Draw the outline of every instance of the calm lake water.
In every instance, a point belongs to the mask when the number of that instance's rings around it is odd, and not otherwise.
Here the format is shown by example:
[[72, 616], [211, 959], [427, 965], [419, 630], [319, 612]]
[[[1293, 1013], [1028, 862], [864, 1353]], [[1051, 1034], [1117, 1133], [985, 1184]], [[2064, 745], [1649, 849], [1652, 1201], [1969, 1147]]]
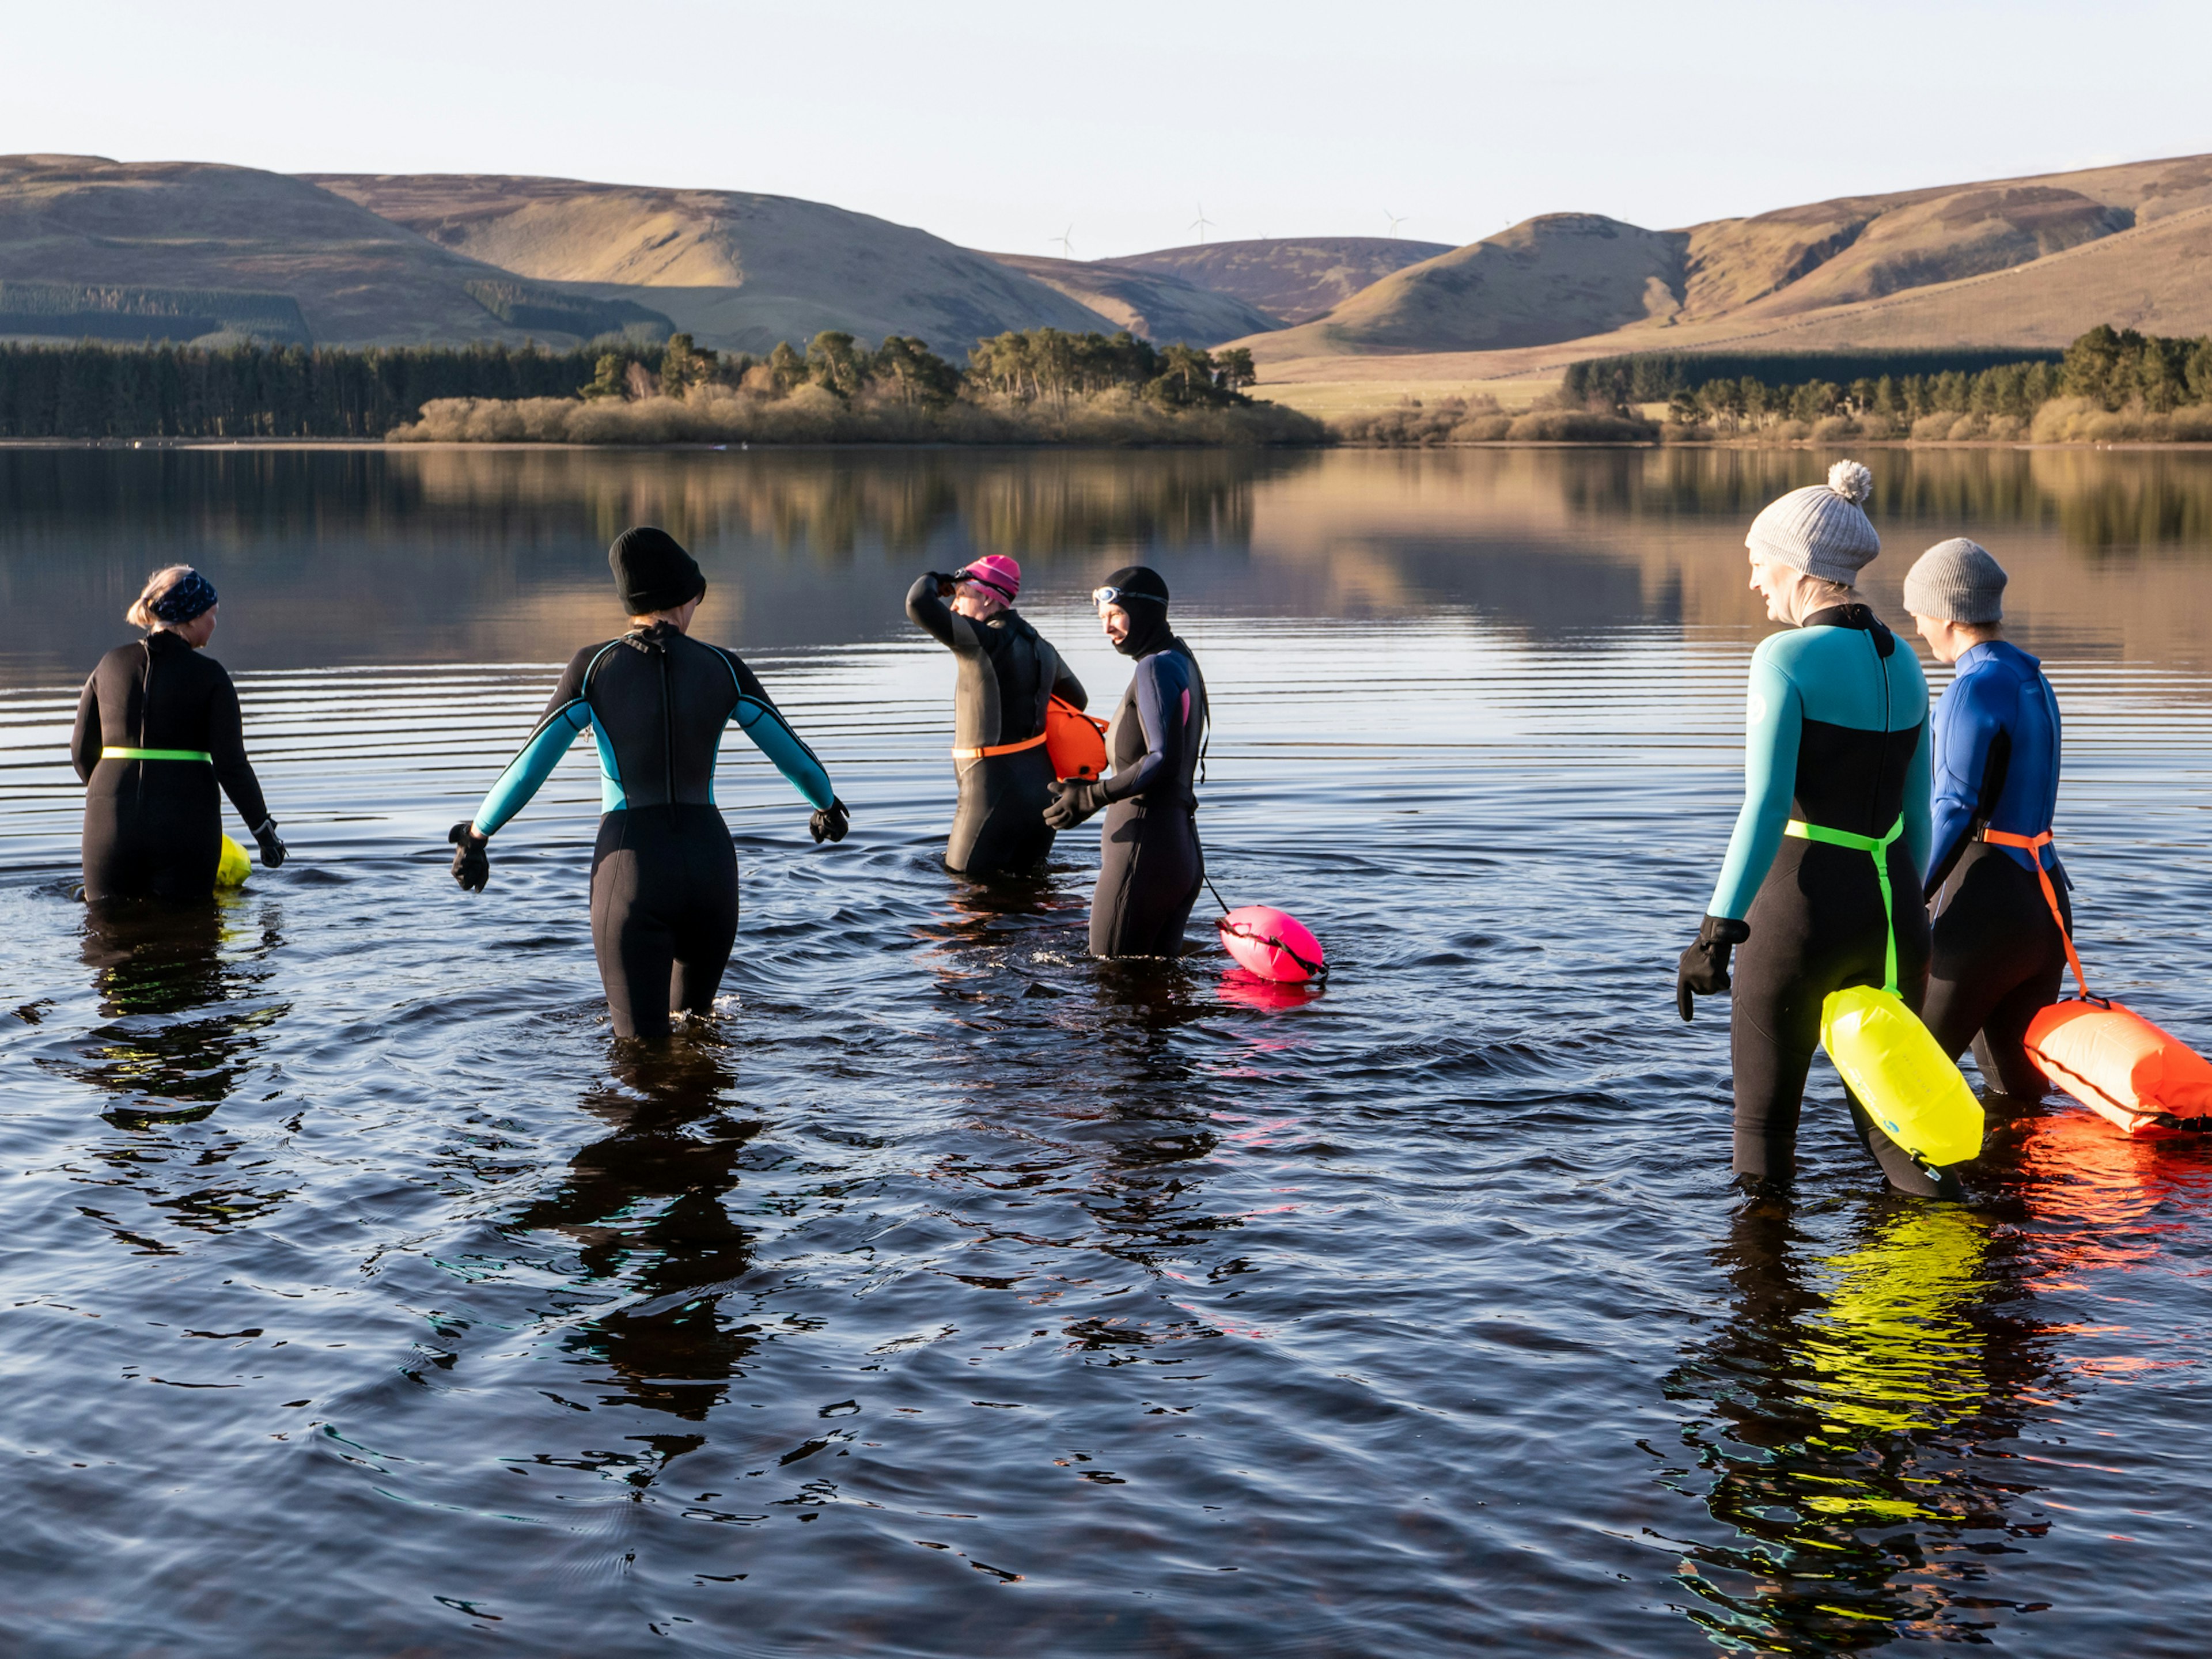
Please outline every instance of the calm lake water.
[[[1885, 1198], [1821, 1062], [1808, 1103], [1803, 1184], [1786, 1214], [1741, 1212], [1729, 1192], [1725, 1018], [1675, 1018], [1673, 959], [1697, 925], [1739, 798], [1741, 684], [1763, 623], [1740, 549], [1750, 515], [1833, 455], [1527, 452], [1388, 455], [77, 452], [0, 451], [0, 1352], [1, 1632], [27, 1656], [1317, 1655], [1828, 1653], [1945, 1639], [2038, 1658], [2201, 1654], [2212, 1497], [2212, 1156], [2188, 1139], [2132, 1143], [2062, 1099], [1997, 1130], [1966, 1209]], [[2012, 571], [2015, 638], [2045, 657], [2069, 724], [2060, 820], [2091, 976], [2201, 1046], [2212, 1040], [2212, 454], [1881, 452], [1872, 598], [1890, 615], [1911, 556], [1955, 532], [1982, 539]], [[987, 550], [1023, 560], [1028, 611], [1103, 701], [1126, 682], [1082, 596], [1121, 562], [1162, 568], [1217, 700], [1201, 830], [1223, 896], [1292, 908], [1325, 939], [1337, 977], [1312, 1000], [1256, 993], [1211, 945], [1180, 969], [1103, 970], [1082, 950], [1096, 833], [1065, 836], [1048, 881], [991, 889], [946, 876], [951, 664], [902, 621], [907, 582]], [[589, 950], [585, 884], [598, 790], [585, 744], [496, 844], [490, 890], [459, 894], [442, 842], [522, 737], [569, 652], [617, 629], [603, 549], [635, 521], [662, 523], [696, 549], [713, 583], [697, 629], [747, 653], [854, 808], [845, 844], [812, 847], [802, 804], [746, 744], [727, 747], [721, 785], [743, 866], [744, 927], [717, 1018], [654, 1054], [611, 1042]], [[253, 750], [294, 858], [203, 918], [91, 928], [73, 892], [80, 793], [64, 757], [73, 696], [149, 568], [185, 559], [211, 574]]]

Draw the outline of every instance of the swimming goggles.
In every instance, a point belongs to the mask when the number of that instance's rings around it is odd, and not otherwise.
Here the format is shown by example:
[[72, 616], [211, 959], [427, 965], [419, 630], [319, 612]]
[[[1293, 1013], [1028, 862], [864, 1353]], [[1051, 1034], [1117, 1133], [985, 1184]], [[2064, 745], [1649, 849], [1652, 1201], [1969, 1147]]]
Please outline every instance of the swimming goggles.
[[1015, 603], [1017, 596], [991, 577], [971, 568], [964, 567], [955, 575], [956, 581], [977, 586], [987, 589], [1001, 600], [1010, 605]]
[[1105, 586], [1093, 590], [1091, 597], [1095, 611], [1102, 616], [1109, 606], [1121, 604], [1125, 591], [1117, 586]]

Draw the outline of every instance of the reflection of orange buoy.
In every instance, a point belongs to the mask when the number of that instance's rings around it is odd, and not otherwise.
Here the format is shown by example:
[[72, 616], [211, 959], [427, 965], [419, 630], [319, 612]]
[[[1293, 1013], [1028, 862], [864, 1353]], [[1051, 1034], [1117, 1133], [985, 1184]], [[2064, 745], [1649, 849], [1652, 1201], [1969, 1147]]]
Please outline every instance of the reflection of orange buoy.
[[2057, 1002], [2040, 1011], [2028, 1026], [2024, 1045], [2028, 1054], [2052, 1083], [2132, 1136], [2155, 1126], [2212, 1128], [2212, 1064], [2178, 1039], [2119, 1004], [2084, 998]]

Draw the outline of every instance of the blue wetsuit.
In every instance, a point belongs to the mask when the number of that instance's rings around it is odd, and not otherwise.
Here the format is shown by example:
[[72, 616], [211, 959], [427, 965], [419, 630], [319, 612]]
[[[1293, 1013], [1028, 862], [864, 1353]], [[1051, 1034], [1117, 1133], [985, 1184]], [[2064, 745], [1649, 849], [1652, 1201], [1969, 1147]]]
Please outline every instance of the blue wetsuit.
[[733, 720], [813, 806], [828, 808], [836, 797], [825, 769], [784, 720], [752, 672], [733, 653], [695, 641], [664, 623], [583, 648], [568, 664], [537, 727], [486, 796], [473, 821], [477, 833], [490, 836], [523, 807], [582, 732], [592, 731], [600, 757], [603, 811], [592, 869], [592, 916], [595, 951], [617, 1036], [654, 1036], [667, 1031], [672, 1006], [702, 1013], [710, 1008], [734, 942], [738, 920], [738, 873], [734, 849], [713, 791], [721, 732]]
[[[1801, 628], [1766, 638], [1753, 654], [1747, 710], [1745, 799], [1708, 914], [1746, 921], [1750, 934], [1735, 955], [1731, 1015], [1735, 1170], [1755, 1180], [1784, 1182], [1794, 1173], [1796, 1131], [1825, 997], [1845, 986], [1884, 984], [1890, 927], [1870, 854], [1787, 835], [1790, 820], [1878, 839], [1899, 832], [1884, 855], [1893, 890], [1899, 994], [1917, 1011], [1925, 988], [1930, 944], [1919, 885], [1930, 839], [1928, 692], [1917, 659], [1861, 604], [1815, 612]], [[1852, 1101], [1854, 1123], [1893, 1185], [1926, 1194], [1939, 1188]]]
[[1192, 651], [1179, 637], [1168, 634], [1162, 647], [1138, 659], [1132, 681], [1109, 726], [1106, 741], [1114, 769], [1100, 792], [1105, 803], [1101, 863], [1089, 924], [1089, 947], [1101, 957], [1181, 956], [1186, 924], [1204, 882], [1203, 852], [1195, 830], [1195, 781], [1207, 710], [1205, 686]]
[[2052, 828], [2059, 775], [2061, 724], [2056, 697], [2036, 659], [2001, 640], [1978, 643], [1958, 658], [1955, 678], [1934, 711], [1934, 833], [1926, 881], [1935, 915], [1931, 978], [1923, 1017], [1942, 1045], [1954, 1057], [1972, 1042], [1986, 1080], [2023, 1099], [2040, 1097], [2045, 1081], [2021, 1047], [2027, 1024], [2039, 1009], [2057, 1000], [2065, 966], [2064, 940], [2033, 872], [2038, 859], [2051, 873], [2061, 910], [2072, 926], [2064, 873], [2052, 846], [2032, 852], [1981, 841], [1984, 828], [2033, 838]]

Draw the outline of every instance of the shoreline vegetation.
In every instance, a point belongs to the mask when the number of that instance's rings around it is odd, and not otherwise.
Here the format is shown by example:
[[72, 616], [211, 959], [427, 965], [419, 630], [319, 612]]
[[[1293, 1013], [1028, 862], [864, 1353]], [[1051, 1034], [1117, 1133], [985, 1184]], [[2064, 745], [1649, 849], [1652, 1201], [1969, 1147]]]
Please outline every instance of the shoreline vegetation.
[[[1450, 398], [1343, 418], [1333, 427], [1339, 441], [1381, 447], [1437, 447], [1519, 441], [1707, 443], [1750, 447], [1835, 442], [2212, 443], [2212, 337], [2162, 337], [2100, 325], [2079, 337], [2063, 351], [2004, 362], [1999, 351], [1950, 354], [1923, 352], [1747, 356], [1653, 354], [1570, 364], [1559, 389], [1517, 417], [1506, 415], [1492, 398]], [[1956, 367], [1960, 357], [1985, 367]]]
[[1504, 443], [1762, 447], [1835, 443], [2167, 444], [2212, 442], [2212, 337], [2168, 339], [2100, 325], [2057, 352], [2008, 356], [2002, 350], [1741, 354], [1652, 353], [1570, 364], [1559, 388], [1516, 414], [1482, 394], [1423, 398], [1325, 422], [1251, 393], [1256, 380], [1249, 350], [1153, 346], [1127, 333], [1075, 335], [1044, 327], [979, 341], [963, 369], [908, 337], [890, 336], [874, 349], [839, 331], [819, 333], [803, 351], [786, 342], [763, 358], [700, 349], [683, 333], [659, 343], [614, 340], [563, 354], [527, 347], [337, 349], [260, 345], [0, 345], [0, 442], [350, 442], [616, 445], [888, 445], [1253, 447], [1442, 447]]
[[574, 396], [513, 399], [453, 398], [427, 400], [417, 420], [387, 433], [389, 443], [489, 441], [644, 445], [675, 443], [1047, 445], [1243, 447], [1323, 444], [1328, 428], [1309, 416], [1245, 395], [1254, 376], [1249, 350], [1206, 351], [1182, 344], [1157, 349], [1125, 331], [1111, 337], [1042, 328], [980, 340], [963, 371], [908, 337], [890, 336], [872, 351], [842, 331], [818, 333], [803, 353], [784, 342], [763, 360], [699, 349], [682, 333], [659, 349], [655, 368], [636, 352], [609, 351], [597, 360], [593, 379]]

